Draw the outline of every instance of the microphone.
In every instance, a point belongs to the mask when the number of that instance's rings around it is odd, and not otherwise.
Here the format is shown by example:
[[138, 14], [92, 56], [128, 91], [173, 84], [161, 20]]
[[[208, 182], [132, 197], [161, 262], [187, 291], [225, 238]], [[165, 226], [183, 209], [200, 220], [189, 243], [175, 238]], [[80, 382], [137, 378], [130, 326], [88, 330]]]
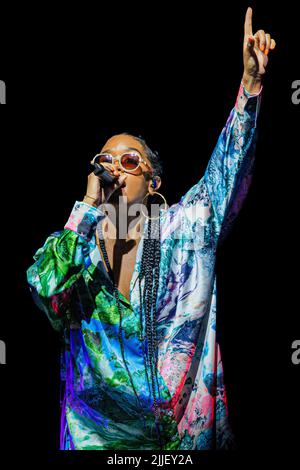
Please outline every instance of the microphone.
[[108, 186], [112, 184], [112, 183], [116, 181], [117, 177], [113, 175], [108, 171], [105, 168], [102, 164], [96, 163], [91, 163], [94, 167], [94, 174], [98, 177], [99, 177], [103, 185], [104, 186]]

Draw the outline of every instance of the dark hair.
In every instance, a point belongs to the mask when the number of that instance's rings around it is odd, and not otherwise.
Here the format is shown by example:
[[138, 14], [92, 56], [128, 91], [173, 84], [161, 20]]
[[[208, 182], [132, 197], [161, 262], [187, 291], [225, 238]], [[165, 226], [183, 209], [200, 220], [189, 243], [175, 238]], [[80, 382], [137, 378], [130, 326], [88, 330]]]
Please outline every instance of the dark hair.
[[[158, 364], [158, 348], [157, 325], [157, 316], [156, 307], [159, 283], [159, 277], [161, 253], [160, 242], [161, 233], [160, 230], [160, 218], [156, 219], [148, 219], [148, 225], [147, 236], [143, 241], [143, 248], [141, 260], [139, 276], [140, 322], [141, 333], [143, 337], [143, 315], [145, 319], [145, 338], [147, 338], [147, 355], [143, 345], [143, 351], [146, 357], [146, 374], [148, 383], [152, 389], [153, 407], [155, 421], [155, 425], [160, 448], [163, 449], [163, 436], [161, 432], [159, 420], [159, 410], [162, 398], [160, 394], [158, 376], [157, 378]], [[154, 176], [161, 176], [163, 171], [162, 163], [157, 151], [151, 150], [144, 139], [140, 136], [136, 136], [125, 132], [121, 135], [129, 135], [139, 142], [143, 147], [154, 171]], [[141, 286], [143, 280], [144, 282], [144, 287], [142, 292]], [[147, 366], [150, 371], [150, 378], [148, 374]], [[158, 395], [155, 391], [157, 386]]]
[[[159, 387], [158, 372], [158, 345], [159, 341], [157, 329], [157, 315], [156, 308], [159, 284], [159, 280], [161, 253], [161, 226], [160, 217], [148, 220], [147, 236], [143, 240], [143, 248], [139, 272], [139, 289], [140, 337], [145, 363], [145, 372], [148, 384], [152, 394], [153, 404], [154, 420], [159, 446], [163, 450], [164, 440], [164, 436], [161, 429], [160, 414], [160, 408], [162, 405], [162, 399]], [[100, 234], [99, 241], [105, 262], [109, 271], [113, 282], [114, 292], [120, 316], [119, 329], [119, 340], [123, 361], [129, 377], [133, 391], [141, 408], [142, 416], [144, 415], [143, 407], [138, 393], [134, 384], [133, 378], [125, 357], [125, 350], [123, 338], [122, 312], [119, 300], [119, 291], [110, 265], [103, 238], [102, 227], [100, 224]], [[120, 135], [127, 135], [132, 137], [142, 145], [153, 168], [155, 177], [162, 175], [162, 164], [158, 152], [152, 151], [141, 136], [135, 136], [129, 133], [124, 132]], [[145, 422], [146, 429], [149, 425]], [[149, 378], [148, 370], [151, 373]], [[142, 282], [144, 285], [142, 289]]]
[[126, 135], [130, 136], [139, 142], [143, 147], [149, 160], [150, 161], [154, 171], [154, 176], [161, 176], [163, 172], [163, 167], [161, 159], [158, 152], [150, 148], [142, 137], [141, 135], [137, 136], [131, 134], [126, 132], [124, 132], [120, 134], [122, 135]]
[[[161, 255], [160, 242], [161, 233], [160, 228], [160, 218], [153, 220], [149, 218], [148, 225], [147, 236], [143, 240], [143, 248], [141, 261], [138, 278], [139, 280], [139, 299], [140, 329], [139, 336], [143, 353], [145, 369], [145, 373], [149, 388], [152, 392], [154, 421], [159, 446], [161, 450], [163, 449], [165, 438], [161, 428], [162, 424], [160, 420], [160, 408], [162, 405], [162, 398], [159, 387], [158, 372], [158, 344], [159, 340], [157, 332], [157, 316], [156, 307], [159, 284], [159, 276]], [[103, 254], [104, 260], [112, 280], [114, 293], [119, 313], [119, 330], [118, 335], [123, 362], [127, 372], [131, 385], [142, 415], [145, 420], [144, 411], [144, 406], [140, 398], [125, 356], [125, 347], [123, 337], [124, 333], [122, 324], [123, 320], [123, 316], [120, 301], [119, 292], [109, 260], [106, 249], [102, 229], [101, 223], [99, 229], [99, 245]], [[146, 430], [149, 426], [146, 420], [144, 424]], [[145, 283], [142, 289], [142, 282]]]

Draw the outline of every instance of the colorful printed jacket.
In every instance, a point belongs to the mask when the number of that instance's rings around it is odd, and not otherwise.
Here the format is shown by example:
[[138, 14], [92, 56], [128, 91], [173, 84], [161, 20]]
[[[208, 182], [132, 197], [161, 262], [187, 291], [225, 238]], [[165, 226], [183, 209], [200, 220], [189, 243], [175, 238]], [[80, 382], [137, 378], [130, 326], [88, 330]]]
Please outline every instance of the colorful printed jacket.
[[[231, 447], [232, 439], [229, 425], [220, 349], [216, 337], [216, 281], [215, 268], [216, 248], [238, 213], [250, 185], [256, 138], [256, 124], [262, 92], [250, 96], [241, 84], [235, 105], [219, 138], [204, 175], [177, 203], [161, 213], [161, 258], [157, 308], [157, 328], [159, 353], [157, 394], [160, 398], [160, 416], [165, 449], [217, 449]], [[52, 234], [34, 256], [34, 263], [27, 272], [30, 289], [36, 303], [47, 315], [53, 327], [61, 333], [64, 341], [61, 370], [63, 397], [61, 404], [61, 437], [60, 448], [65, 450], [112, 449], [159, 449], [154, 423], [153, 401], [144, 354], [144, 318], [140, 323], [138, 278], [144, 237], [147, 232], [147, 221], [138, 247], [134, 272], [130, 285], [130, 302], [120, 293], [123, 316], [123, 338], [126, 358], [142, 407], [138, 404], [122, 359], [118, 337], [119, 317], [111, 282], [103, 263], [95, 238], [96, 225], [101, 224], [106, 215], [98, 209], [77, 201], [64, 230]]]

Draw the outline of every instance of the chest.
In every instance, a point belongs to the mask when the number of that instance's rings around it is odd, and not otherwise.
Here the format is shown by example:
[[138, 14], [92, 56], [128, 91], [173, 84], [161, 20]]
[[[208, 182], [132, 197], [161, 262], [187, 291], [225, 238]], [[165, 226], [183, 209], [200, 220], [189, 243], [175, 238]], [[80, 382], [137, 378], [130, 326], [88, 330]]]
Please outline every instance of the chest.
[[118, 289], [125, 297], [130, 302], [130, 285], [131, 281], [134, 271], [136, 260], [138, 244], [138, 240], [131, 240], [127, 241], [123, 240], [116, 243], [112, 243], [106, 240], [105, 245], [106, 250], [111, 269], [112, 269], [115, 281]]

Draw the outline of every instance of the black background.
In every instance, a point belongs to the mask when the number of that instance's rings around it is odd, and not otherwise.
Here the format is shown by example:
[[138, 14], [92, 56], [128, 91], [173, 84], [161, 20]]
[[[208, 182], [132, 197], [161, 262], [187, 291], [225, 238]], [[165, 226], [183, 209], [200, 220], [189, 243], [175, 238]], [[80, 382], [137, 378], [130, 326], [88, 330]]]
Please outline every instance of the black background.
[[[228, 115], [234, 104], [243, 70], [242, 61], [243, 22], [248, 1], [197, 6], [190, 3], [160, 7], [152, 3], [121, 6], [115, 3], [110, 10], [73, 7], [64, 12], [61, 8], [25, 9], [30, 23], [19, 9], [12, 27], [2, 28], [1, 39], [3, 44], [1, 78], [7, 82], [7, 106], [1, 108], [1, 183], [2, 223], [1, 236], [2, 258], [0, 338], [7, 343], [7, 366], [1, 366], [0, 449], [8, 451], [12, 457], [21, 456], [40, 457], [46, 461], [47, 453], [58, 448], [59, 424], [59, 343], [46, 318], [33, 304], [26, 284], [26, 270], [32, 262], [32, 256], [52, 232], [63, 228], [75, 201], [82, 199], [85, 193], [88, 162], [111, 135], [124, 131], [142, 135], [151, 147], [159, 151], [164, 164], [163, 184], [161, 189], [171, 206], [201, 177]], [[300, 367], [291, 363], [291, 343], [299, 337], [298, 237], [299, 139], [300, 106], [292, 105], [292, 81], [300, 79], [299, 60], [298, 14], [293, 3], [250, 2], [254, 10], [253, 30], [264, 28], [276, 39], [277, 49], [271, 54], [263, 92], [254, 180], [245, 204], [233, 229], [219, 252], [218, 264], [219, 304], [219, 327], [231, 417], [241, 456], [258, 456], [259, 450], [268, 459], [279, 453], [288, 458], [295, 452], [299, 443], [299, 383]]]

